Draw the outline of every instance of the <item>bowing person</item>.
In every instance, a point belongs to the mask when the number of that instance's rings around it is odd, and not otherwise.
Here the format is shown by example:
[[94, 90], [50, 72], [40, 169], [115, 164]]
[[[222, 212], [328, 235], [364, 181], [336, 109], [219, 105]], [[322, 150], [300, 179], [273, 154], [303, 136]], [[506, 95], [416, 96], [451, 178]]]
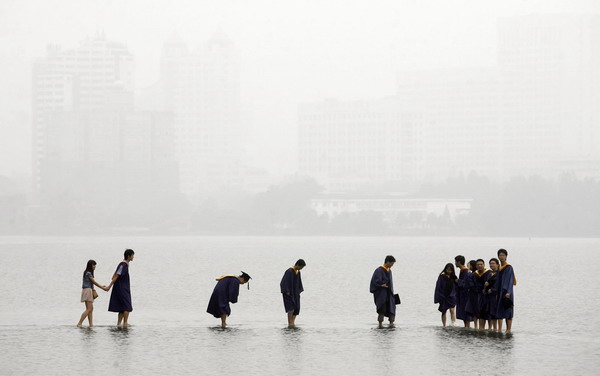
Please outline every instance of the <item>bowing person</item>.
[[238, 300], [239, 290], [239, 286], [247, 283], [251, 278], [248, 274], [242, 271], [242, 274], [238, 276], [232, 275], [227, 275], [217, 278], [216, 277], [217, 283], [210, 298], [209, 303], [207, 308], [207, 312], [215, 317], [221, 319], [221, 328], [227, 328], [227, 317], [231, 315], [231, 309], [229, 303], [235, 304]]

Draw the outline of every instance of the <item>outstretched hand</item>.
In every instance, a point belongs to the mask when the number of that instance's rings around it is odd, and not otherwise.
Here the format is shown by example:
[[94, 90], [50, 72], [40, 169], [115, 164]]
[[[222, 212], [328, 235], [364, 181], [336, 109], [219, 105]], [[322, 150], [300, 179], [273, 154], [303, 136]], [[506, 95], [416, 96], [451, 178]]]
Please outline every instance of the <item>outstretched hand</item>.
[[105, 291], [108, 292], [110, 289], [110, 287], [104, 286], [100, 287]]

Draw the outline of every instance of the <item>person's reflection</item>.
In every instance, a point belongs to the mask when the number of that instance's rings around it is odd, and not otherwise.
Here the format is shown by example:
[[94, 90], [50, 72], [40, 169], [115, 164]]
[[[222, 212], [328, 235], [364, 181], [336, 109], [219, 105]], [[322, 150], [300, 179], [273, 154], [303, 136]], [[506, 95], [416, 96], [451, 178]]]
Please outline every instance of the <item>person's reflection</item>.
[[461, 328], [443, 328], [437, 327], [434, 329], [436, 341], [437, 353], [432, 355], [432, 359], [439, 359], [440, 365], [462, 357], [467, 353], [476, 358], [481, 359], [503, 359], [503, 373], [511, 374], [513, 369], [513, 363], [511, 359], [514, 342], [512, 335], [506, 335], [501, 333], [484, 331], [478, 331]]

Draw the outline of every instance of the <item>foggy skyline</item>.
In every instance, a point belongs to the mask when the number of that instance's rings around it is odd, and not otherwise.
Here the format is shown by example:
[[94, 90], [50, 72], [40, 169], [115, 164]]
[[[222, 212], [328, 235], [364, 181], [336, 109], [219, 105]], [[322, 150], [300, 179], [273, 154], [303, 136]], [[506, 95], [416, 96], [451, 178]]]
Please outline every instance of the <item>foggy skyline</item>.
[[93, 2], [27, 2], [3, 1], [0, 6], [0, 67], [5, 73], [0, 90], [0, 135], [3, 158], [0, 164], [0, 174], [30, 174], [30, 120], [22, 127], [9, 121], [30, 113], [31, 64], [34, 58], [44, 56], [47, 44], [58, 44], [64, 49], [72, 48], [81, 40], [102, 32], [110, 39], [125, 44], [134, 56], [137, 91], [157, 82], [161, 46], [171, 34], [177, 33], [191, 49], [207, 41], [217, 28], [223, 29], [241, 54], [241, 89], [243, 116], [250, 135], [246, 148], [252, 164], [276, 173], [293, 173], [296, 169], [297, 104], [328, 99], [373, 99], [395, 94], [398, 71], [432, 68], [494, 66], [496, 57], [496, 22], [498, 17], [535, 13], [598, 13], [598, 7], [592, 1], [568, 2], [439, 2], [287, 2], [200, 2], [154, 3], [97, 1]]

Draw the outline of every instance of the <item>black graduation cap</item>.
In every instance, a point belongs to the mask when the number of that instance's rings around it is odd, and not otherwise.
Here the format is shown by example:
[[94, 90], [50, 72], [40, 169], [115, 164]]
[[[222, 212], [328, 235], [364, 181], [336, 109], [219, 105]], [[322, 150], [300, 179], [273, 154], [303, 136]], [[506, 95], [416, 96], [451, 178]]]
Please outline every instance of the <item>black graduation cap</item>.
[[250, 277], [250, 275], [243, 271], [241, 271], [241, 277], [245, 279], [247, 282], [247, 287], [249, 291], [249, 280], [253, 278]]
[[504, 309], [508, 309], [514, 306], [514, 305], [513, 301], [505, 296], [502, 301], [502, 304]]

